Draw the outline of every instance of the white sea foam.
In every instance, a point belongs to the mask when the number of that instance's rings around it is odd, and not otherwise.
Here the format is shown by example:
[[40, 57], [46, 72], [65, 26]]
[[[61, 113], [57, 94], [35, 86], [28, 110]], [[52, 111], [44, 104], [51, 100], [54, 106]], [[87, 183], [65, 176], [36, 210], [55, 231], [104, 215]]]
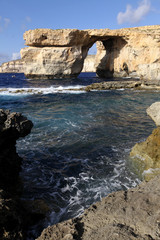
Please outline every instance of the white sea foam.
[[84, 86], [78, 85], [74, 86], [52, 86], [44, 88], [0, 88], [0, 95], [24, 95], [41, 94], [47, 94], [62, 93], [66, 93], [77, 94], [85, 92], [84, 89], [83, 91]]

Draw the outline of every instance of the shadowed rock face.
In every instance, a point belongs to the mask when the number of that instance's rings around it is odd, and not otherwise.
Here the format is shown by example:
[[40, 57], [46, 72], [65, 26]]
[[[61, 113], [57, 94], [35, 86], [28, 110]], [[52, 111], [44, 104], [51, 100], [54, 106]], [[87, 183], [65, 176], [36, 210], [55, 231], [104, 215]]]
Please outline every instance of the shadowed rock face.
[[21, 163], [22, 159], [18, 155], [16, 151], [16, 140], [21, 137], [24, 137], [29, 134], [33, 126], [32, 122], [30, 121], [19, 113], [12, 113], [8, 110], [0, 109], [0, 239], [4, 240], [23, 239], [23, 230], [25, 223], [24, 216], [27, 215], [23, 207], [19, 198], [20, 194], [21, 186], [19, 178], [19, 173], [21, 169]]
[[27, 77], [34, 78], [43, 78], [76, 77], [82, 71], [84, 60], [90, 47], [97, 41], [97, 54], [95, 60], [96, 73], [101, 77], [136, 77], [151, 80], [160, 80], [160, 25], [156, 26], [150, 26], [115, 30], [103, 29], [84, 30], [70, 29], [61, 29], [57, 30], [45, 29], [36, 29], [25, 32], [24, 37], [26, 43], [29, 47], [21, 50], [21, 55], [25, 65], [24, 73]]

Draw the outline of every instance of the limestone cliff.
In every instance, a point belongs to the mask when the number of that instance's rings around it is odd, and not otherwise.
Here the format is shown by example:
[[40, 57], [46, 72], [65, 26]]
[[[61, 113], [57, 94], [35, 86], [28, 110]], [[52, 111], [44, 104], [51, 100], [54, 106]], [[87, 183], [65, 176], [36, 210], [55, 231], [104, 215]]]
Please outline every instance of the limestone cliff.
[[3, 63], [0, 67], [0, 73], [23, 73], [24, 71], [24, 62], [20, 59], [18, 60], [16, 60]]
[[95, 63], [95, 55], [88, 55], [84, 61], [84, 63], [83, 67], [82, 72], [96, 72]]
[[27, 77], [34, 78], [74, 77], [75, 77], [83, 70], [84, 59], [86, 58], [89, 48], [97, 41], [97, 54], [95, 60], [96, 73], [101, 77], [135, 77], [150, 80], [160, 80], [160, 25], [155, 26], [151, 26], [132, 28], [120, 29], [116, 30], [102, 29], [87, 30], [67, 29], [52, 30], [50, 29], [36, 29], [25, 32], [24, 37], [26, 43], [29, 47], [22, 49], [21, 52], [22, 59], [25, 63], [25, 69], [24, 71]]

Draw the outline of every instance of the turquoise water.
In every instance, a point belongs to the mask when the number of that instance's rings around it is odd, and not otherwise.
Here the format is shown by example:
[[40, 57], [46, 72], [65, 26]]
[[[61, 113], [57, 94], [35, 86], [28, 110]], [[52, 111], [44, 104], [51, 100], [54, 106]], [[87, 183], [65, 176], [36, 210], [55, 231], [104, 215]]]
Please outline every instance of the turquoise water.
[[[144, 140], [151, 132], [155, 125], [146, 114], [146, 108], [156, 101], [159, 101], [160, 95], [160, 91], [141, 91], [127, 90], [97, 91], [92, 92], [74, 91], [66, 90], [71, 86], [75, 88], [79, 86], [84, 86], [92, 82], [102, 81], [91, 74], [83, 74], [76, 80], [72, 80], [46, 81], [46, 85], [44, 81], [27, 81], [22, 74], [17, 74], [13, 76], [9, 74], [2, 74], [0, 77], [0, 90], [7, 89], [0, 92], [0, 108], [10, 109], [12, 111], [21, 112], [31, 120], [34, 124], [31, 134], [25, 138], [18, 141], [17, 146], [17, 151], [23, 158], [23, 166], [21, 174], [24, 184], [24, 188], [23, 199], [43, 199], [51, 210], [43, 223], [45, 226], [59, 222], [76, 216], [80, 214], [94, 202], [98, 201], [111, 192], [136, 186], [140, 181], [134, 170], [129, 157], [130, 150], [136, 142]], [[16, 89], [28, 88], [33, 89], [32, 93], [16, 93], [12, 91]], [[36, 92], [41, 91], [41, 94]]]

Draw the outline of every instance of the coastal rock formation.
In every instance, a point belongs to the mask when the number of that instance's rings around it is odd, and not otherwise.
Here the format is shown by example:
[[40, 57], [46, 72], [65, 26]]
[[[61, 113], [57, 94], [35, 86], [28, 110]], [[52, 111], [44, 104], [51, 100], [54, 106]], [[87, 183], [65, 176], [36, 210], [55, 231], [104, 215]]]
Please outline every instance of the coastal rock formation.
[[25, 63], [24, 68], [24, 72], [27, 78], [40, 78], [45, 79], [45, 78], [49, 79], [56, 78], [71, 77], [75, 77], [82, 71], [84, 58], [86, 57], [87, 53], [87, 49], [82, 49], [82, 47], [80, 46], [76, 46], [74, 47], [33, 47], [25, 48], [21, 50], [21, 54], [22, 58]]
[[160, 174], [160, 102], [157, 102], [153, 104], [147, 109], [147, 114], [152, 118], [158, 127], [154, 129], [152, 133], [144, 142], [138, 143], [133, 147], [131, 152], [130, 155], [136, 167], [145, 179], [148, 180], [154, 176]]
[[75, 240], [79, 239], [84, 240], [122, 240], [126, 239], [135, 240], [156, 240], [160, 239], [160, 229], [159, 225], [160, 221], [160, 205], [159, 201], [160, 193], [160, 178], [159, 176], [147, 183], [143, 183], [139, 186], [135, 188], [124, 191], [115, 192], [110, 194], [101, 201], [94, 204], [88, 209], [79, 217], [51, 226], [45, 229], [37, 240]]
[[147, 114], [151, 117], [154, 122], [155, 122], [156, 126], [160, 126], [160, 102], [156, 102], [152, 104], [147, 110]]
[[16, 60], [3, 63], [0, 67], [0, 73], [23, 73], [24, 71], [24, 62], [20, 59], [18, 60]]
[[151, 80], [160, 80], [160, 57], [159, 59], [160, 51], [160, 25], [155, 26], [151, 26], [132, 28], [114, 30], [104, 29], [83, 30], [71, 29], [61, 29], [57, 30], [45, 29], [36, 29], [25, 32], [24, 37], [26, 43], [29, 47], [21, 50], [22, 59], [25, 63], [25, 69], [24, 71], [26, 76], [32, 78], [45, 78], [76, 77], [82, 71], [85, 57], [86, 58], [89, 49], [96, 41], [97, 45], [97, 54], [95, 60], [96, 74], [101, 77], [133, 77]]
[[95, 63], [95, 55], [89, 55], [85, 58], [83, 67], [82, 72], [96, 72]]
[[31, 121], [26, 118], [19, 113], [12, 113], [8, 110], [4, 110], [0, 109], [0, 239], [3, 240], [23, 239], [24, 215], [27, 214], [23, 212], [24, 210], [21, 203], [20, 199], [21, 183], [20, 185], [19, 173], [21, 169], [21, 163], [22, 159], [18, 155], [16, 151], [16, 140], [21, 137], [24, 137], [29, 134], [33, 125]]

